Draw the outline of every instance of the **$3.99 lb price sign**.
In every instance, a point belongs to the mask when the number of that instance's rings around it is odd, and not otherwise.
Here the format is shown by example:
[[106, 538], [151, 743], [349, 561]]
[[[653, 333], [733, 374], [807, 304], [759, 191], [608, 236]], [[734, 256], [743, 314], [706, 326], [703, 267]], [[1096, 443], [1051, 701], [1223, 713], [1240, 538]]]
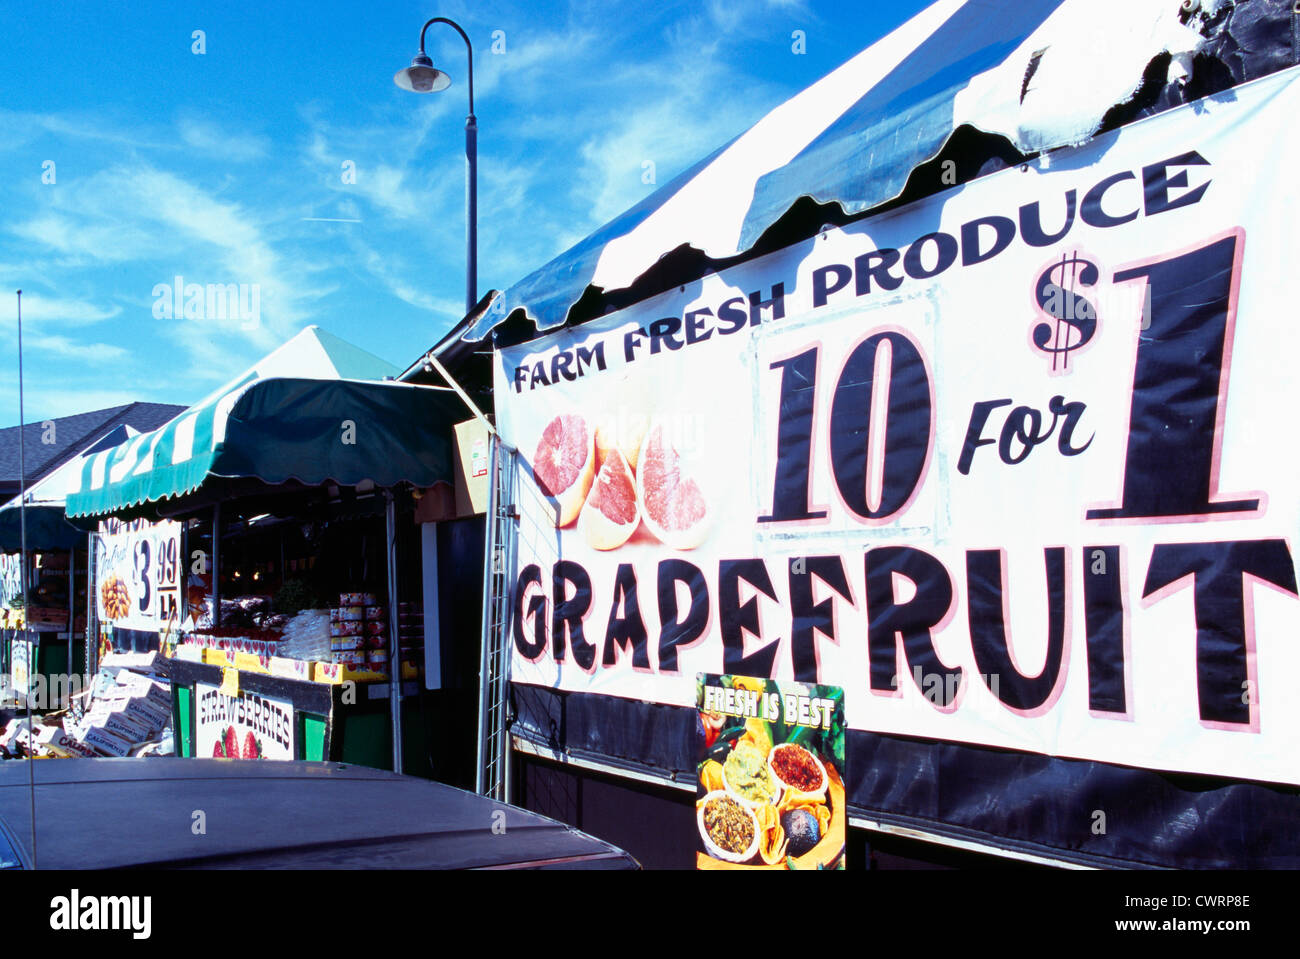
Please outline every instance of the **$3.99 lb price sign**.
[[179, 606], [181, 573], [180, 540], [180, 524], [173, 521], [150, 523], [144, 520], [124, 521], [112, 519], [101, 522], [97, 548], [96, 571], [96, 595], [100, 621], [125, 629], [159, 631], [184, 615]]
[[502, 435], [521, 452], [519, 557], [513, 599], [514, 681], [690, 706], [697, 671], [843, 686], [849, 727], [1148, 767], [1300, 783], [1293, 742], [1300, 706], [1288, 687], [1300, 664], [1293, 537], [1300, 521], [1297, 460], [1290, 424], [1300, 393], [1292, 367], [1300, 342], [1291, 293], [1298, 207], [1287, 158], [1296, 156], [1300, 82], [1292, 70], [900, 209], [861, 221], [600, 319], [497, 354], [496, 392]]

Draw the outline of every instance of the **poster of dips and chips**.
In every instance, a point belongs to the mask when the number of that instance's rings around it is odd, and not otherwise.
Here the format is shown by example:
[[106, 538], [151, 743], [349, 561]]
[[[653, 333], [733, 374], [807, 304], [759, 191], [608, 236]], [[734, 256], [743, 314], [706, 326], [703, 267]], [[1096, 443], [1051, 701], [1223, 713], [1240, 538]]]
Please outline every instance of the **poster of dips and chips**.
[[697, 676], [697, 867], [703, 869], [844, 869], [846, 815], [844, 782], [844, 695], [841, 687], [751, 677], [702, 674]]

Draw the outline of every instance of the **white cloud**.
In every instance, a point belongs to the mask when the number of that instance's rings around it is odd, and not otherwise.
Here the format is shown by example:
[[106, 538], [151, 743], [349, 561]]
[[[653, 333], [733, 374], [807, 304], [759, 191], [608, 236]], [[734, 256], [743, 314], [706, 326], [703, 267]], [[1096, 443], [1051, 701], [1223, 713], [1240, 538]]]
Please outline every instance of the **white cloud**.
[[30, 336], [24, 335], [24, 350], [30, 349], [84, 362], [101, 365], [120, 360], [128, 355], [128, 351], [123, 347], [101, 343], [88, 343], [75, 341], [61, 335], [42, 335]]
[[[19, 237], [35, 242], [54, 252], [71, 257], [78, 262], [118, 263], [146, 256], [160, 248], [158, 239], [128, 221], [96, 220], [90, 211], [85, 211], [82, 216], [57, 212], [39, 214], [12, 227], [12, 232]], [[76, 193], [85, 196], [93, 193], [94, 189], [76, 189]]]
[[83, 326], [95, 324], [120, 315], [123, 309], [117, 305], [108, 306], [70, 298], [52, 297], [25, 292], [22, 300], [23, 308], [24, 326], [33, 323], [39, 328], [48, 324], [56, 324], [62, 326]]
[[202, 151], [210, 157], [216, 157], [237, 162], [245, 162], [261, 158], [268, 153], [269, 144], [265, 137], [255, 135], [234, 133], [222, 129], [210, 121], [182, 116], [177, 125], [181, 138], [187, 146]]

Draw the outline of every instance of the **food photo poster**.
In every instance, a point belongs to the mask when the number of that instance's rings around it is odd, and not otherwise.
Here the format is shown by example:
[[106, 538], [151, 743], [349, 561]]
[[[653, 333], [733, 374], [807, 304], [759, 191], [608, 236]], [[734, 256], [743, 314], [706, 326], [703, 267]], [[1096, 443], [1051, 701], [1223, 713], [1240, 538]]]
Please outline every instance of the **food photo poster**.
[[841, 687], [749, 677], [700, 673], [697, 678], [697, 790], [696, 821], [698, 837], [697, 869], [845, 869], [846, 812], [844, 784], [844, 695]]

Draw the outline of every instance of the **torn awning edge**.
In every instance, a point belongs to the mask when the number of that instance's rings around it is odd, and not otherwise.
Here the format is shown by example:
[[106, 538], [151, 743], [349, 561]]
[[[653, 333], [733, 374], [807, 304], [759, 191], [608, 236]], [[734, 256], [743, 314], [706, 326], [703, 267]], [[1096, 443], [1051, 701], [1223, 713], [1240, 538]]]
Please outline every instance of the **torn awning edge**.
[[[677, 278], [684, 283], [713, 271], [720, 260], [731, 266], [750, 255], [759, 239], [801, 201], [839, 207], [845, 217], [868, 215], [900, 198], [914, 170], [941, 155], [961, 125], [1007, 139], [1025, 155], [1082, 145], [1097, 135], [1109, 111], [1130, 102], [1141, 88], [1147, 67], [1162, 54], [1184, 64], [1207, 38], [1183, 24], [1175, 13], [1179, 4], [1145, 2], [1154, 12], [1145, 31], [1123, 33], [1140, 39], [1115, 48], [1114, 57], [1123, 61], [1121, 68], [1104, 70], [1106, 77], [1120, 77], [1100, 87], [1089, 78], [1085, 90], [1103, 90], [1067, 123], [1061, 120], [1070, 76], [1067, 67], [1079, 55], [1070, 43], [1044, 43], [1039, 31], [1032, 31], [996, 66], [958, 80], [902, 113], [877, 116], [818, 145], [760, 179], [742, 228], [739, 252], [694, 246], [689, 223], [677, 242], [644, 257], [630, 284], [606, 289], [593, 282], [602, 255], [612, 243], [623, 241], [662, 205], [669, 202], [731, 146], [724, 147], [494, 299], [480, 320], [464, 332], [466, 342], [479, 342], [512, 316], [523, 315], [541, 334], [570, 324], [574, 306], [585, 297], [607, 298], [630, 291], [667, 256], [684, 246], [709, 264], [701, 274]], [[1085, 43], [1089, 36], [1076, 22], [1083, 16], [1096, 21], [1096, 4], [1065, 3], [1043, 24]], [[905, 157], [880, 149], [880, 142], [908, 143]], [[855, 182], [836, 182], [826, 171], [852, 170]], [[819, 155], [822, 172], [808, 171], [809, 158]], [[864, 152], [873, 155], [865, 168], [860, 164]], [[779, 185], [781, 180], [801, 183], [799, 188]], [[1042, 124], [1022, 121], [1025, 116], [1041, 118]], [[1026, 76], [1031, 59], [1035, 64], [1032, 77]], [[792, 235], [787, 242], [806, 238]]]

